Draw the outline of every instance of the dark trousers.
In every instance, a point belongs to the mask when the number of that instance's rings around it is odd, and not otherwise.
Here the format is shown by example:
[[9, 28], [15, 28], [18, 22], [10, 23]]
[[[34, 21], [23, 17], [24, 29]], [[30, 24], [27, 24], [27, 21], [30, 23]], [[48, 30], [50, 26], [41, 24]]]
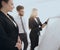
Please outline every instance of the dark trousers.
[[19, 35], [22, 42], [23, 40], [24, 45], [24, 49], [22, 50], [27, 50], [28, 45], [27, 34], [25, 33], [20, 33]]
[[36, 46], [38, 46], [39, 39], [39, 35], [34, 33], [30, 33], [30, 37], [31, 43], [31, 50], [34, 50]]

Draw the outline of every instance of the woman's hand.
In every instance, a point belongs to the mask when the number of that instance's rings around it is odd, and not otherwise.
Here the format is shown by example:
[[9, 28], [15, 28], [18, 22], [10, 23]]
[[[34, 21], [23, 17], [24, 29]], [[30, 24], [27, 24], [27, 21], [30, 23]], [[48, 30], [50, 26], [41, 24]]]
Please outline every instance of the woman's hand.
[[22, 49], [22, 45], [19, 35], [18, 38], [15, 48], [16, 46], [19, 50]]
[[47, 24], [49, 20], [49, 17], [46, 22], [42, 25], [42, 28], [44, 28]]
[[45, 24], [43, 24], [42, 27], [43, 28], [47, 25]]
[[19, 35], [18, 38], [17, 43], [22, 43]]
[[15, 47], [19, 48], [18, 49], [18, 50], [22, 49], [22, 45], [20, 43], [16, 43]]

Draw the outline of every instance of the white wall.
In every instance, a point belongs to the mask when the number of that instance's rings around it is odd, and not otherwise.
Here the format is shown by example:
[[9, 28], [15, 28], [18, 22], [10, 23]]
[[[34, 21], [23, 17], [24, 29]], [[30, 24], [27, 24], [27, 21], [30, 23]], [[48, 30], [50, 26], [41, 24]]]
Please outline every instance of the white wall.
[[60, 50], [60, 17], [56, 17], [58, 18], [50, 18], [50, 19], [47, 26], [46, 25], [45, 34], [44, 32], [43, 36], [41, 36], [40, 44], [39, 45], [39, 49], [37, 50]]
[[[60, 0], [26, 0], [28, 1], [24, 0], [13, 0], [14, 2], [14, 6], [16, 7], [18, 5], [23, 5], [25, 8], [25, 17], [29, 17], [31, 13], [32, 8], [36, 7], [39, 11], [39, 17], [40, 17], [43, 22], [47, 16], [48, 18], [51, 17], [55, 16], [60, 14], [60, 5], [59, 7], [60, 3]], [[14, 8], [13, 13], [10, 13], [14, 16], [16, 14], [16, 10]]]

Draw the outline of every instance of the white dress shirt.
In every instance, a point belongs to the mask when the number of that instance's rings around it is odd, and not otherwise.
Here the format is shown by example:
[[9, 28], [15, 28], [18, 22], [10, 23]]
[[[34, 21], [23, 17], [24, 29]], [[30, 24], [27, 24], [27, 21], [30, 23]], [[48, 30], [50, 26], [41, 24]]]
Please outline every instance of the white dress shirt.
[[[19, 33], [24, 33], [23, 26], [22, 25], [20, 16], [19, 15], [15, 17], [15, 21], [17, 22], [19, 30]], [[23, 17], [22, 18], [23, 20]], [[23, 24], [24, 24], [24, 23], [23, 22]]]

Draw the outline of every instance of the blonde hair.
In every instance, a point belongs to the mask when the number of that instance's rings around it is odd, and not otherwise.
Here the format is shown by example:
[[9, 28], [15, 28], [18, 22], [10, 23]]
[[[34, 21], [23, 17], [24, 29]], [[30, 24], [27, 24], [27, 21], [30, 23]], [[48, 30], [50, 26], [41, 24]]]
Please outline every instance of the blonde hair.
[[30, 16], [31, 17], [33, 17], [33, 12], [38, 10], [35, 8], [34, 9], [33, 7], [32, 12]]

